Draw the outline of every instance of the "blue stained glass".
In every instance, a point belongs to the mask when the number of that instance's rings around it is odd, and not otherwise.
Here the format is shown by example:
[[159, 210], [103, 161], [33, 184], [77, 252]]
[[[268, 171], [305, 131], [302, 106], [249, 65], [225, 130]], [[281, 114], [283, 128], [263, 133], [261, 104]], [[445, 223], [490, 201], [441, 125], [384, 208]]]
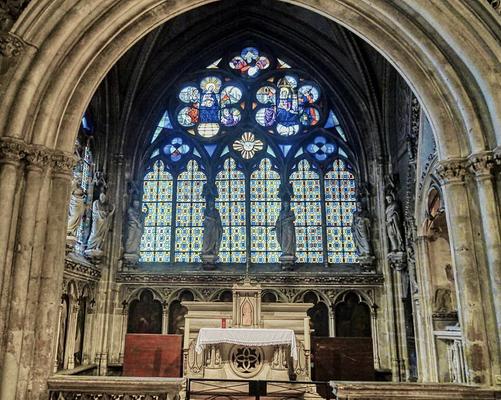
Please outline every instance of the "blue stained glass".
[[147, 212], [145, 220], [145, 229], [142, 238], [140, 249], [141, 261], [146, 262], [156, 262], [169, 258], [170, 252], [170, 244], [172, 204], [171, 205], [173, 184], [172, 176], [164, 170], [164, 165], [162, 161], [156, 161], [152, 169], [145, 175], [143, 197], [143, 210]]
[[324, 136], [318, 136], [313, 139], [312, 143], [308, 144], [306, 147], [306, 151], [311, 154], [319, 161], [323, 161], [335, 153], [337, 149], [337, 145], [332, 142], [328, 142]]
[[329, 263], [352, 262], [356, 261], [355, 249], [350, 227], [355, 209], [356, 205], [356, 186], [353, 174], [345, 169], [347, 165], [341, 160], [335, 160], [332, 165], [332, 170], [325, 175], [324, 181], [326, 194], [325, 199], [327, 230], [326, 228], [328, 248], [327, 248]]
[[301, 160], [297, 166], [297, 170], [291, 174], [290, 179], [294, 193], [292, 200], [292, 207], [295, 211], [296, 219], [295, 223], [296, 228], [298, 254], [297, 252], [298, 262], [319, 263], [323, 263], [323, 244], [321, 227], [322, 225], [320, 180], [318, 174], [311, 170], [311, 166], [307, 160]]
[[235, 263], [245, 262], [246, 237], [245, 198], [245, 177], [243, 173], [237, 169], [237, 165], [234, 159], [230, 158], [225, 161], [223, 166], [223, 170], [218, 173], [216, 177], [216, 183], [219, 195], [216, 202], [216, 206], [219, 210], [222, 218], [223, 232], [220, 256], [220, 261], [224, 263], [234, 262]]
[[280, 179], [279, 174], [272, 169], [272, 165], [269, 159], [264, 159], [259, 163], [259, 168], [251, 174], [250, 187], [251, 244], [251, 261], [255, 263], [276, 263], [279, 261], [280, 251], [276, 238], [276, 234], [272, 230], [279, 215], [281, 203], [278, 194], [278, 188], [280, 184]]

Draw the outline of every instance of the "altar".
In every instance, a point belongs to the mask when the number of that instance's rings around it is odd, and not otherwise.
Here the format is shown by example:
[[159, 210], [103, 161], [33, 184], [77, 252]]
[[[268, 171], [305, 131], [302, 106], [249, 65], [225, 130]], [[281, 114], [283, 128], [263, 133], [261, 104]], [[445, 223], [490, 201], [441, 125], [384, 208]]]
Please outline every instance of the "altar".
[[182, 302], [187, 309], [183, 346], [184, 366], [184, 376], [190, 378], [229, 379], [274, 380], [287, 381], [291, 380], [310, 381], [310, 324], [306, 311], [313, 305], [308, 303], [261, 303], [261, 287], [248, 281], [233, 287], [233, 303], [211, 302]]

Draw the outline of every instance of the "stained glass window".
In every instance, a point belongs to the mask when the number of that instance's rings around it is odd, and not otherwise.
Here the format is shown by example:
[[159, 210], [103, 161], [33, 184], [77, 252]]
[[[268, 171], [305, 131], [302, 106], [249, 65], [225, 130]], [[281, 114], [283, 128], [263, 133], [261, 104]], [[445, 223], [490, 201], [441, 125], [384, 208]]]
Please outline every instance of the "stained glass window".
[[321, 193], [319, 175], [313, 170], [307, 160], [301, 160], [298, 165], [296, 171], [291, 174], [290, 179], [294, 193], [292, 200], [292, 207], [296, 216], [295, 227], [296, 225], [297, 252], [298, 262], [319, 263], [323, 262], [322, 218], [321, 207]]
[[237, 263], [244, 263], [246, 260], [246, 202], [245, 177], [243, 173], [237, 169], [235, 160], [228, 158], [224, 163], [223, 170], [218, 173], [216, 179], [216, 184], [219, 195], [217, 199], [216, 206], [220, 212], [223, 228], [223, 235], [219, 255], [221, 262], [226, 263], [232, 262]]
[[316, 104], [320, 97], [320, 91], [318, 87], [312, 84], [300, 84], [298, 77], [291, 75], [287, 75], [277, 80], [275, 84], [271, 79], [257, 90], [256, 95], [256, 99], [259, 107], [255, 115], [255, 118], [258, 124], [265, 128], [274, 127], [277, 133], [283, 136], [289, 136], [297, 134], [302, 127], [309, 127], [317, 125], [320, 119], [320, 112]]
[[143, 208], [147, 213], [144, 231], [141, 243], [141, 261], [146, 262], [170, 262], [172, 214], [173, 186], [173, 179], [171, 174], [165, 170], [164, 163], [159, 160], [154, 163], [152, 170], [145, 175], [143, 187]]
[[277, 263], [281, 252], [276, 237], [274, 230], [274, 226], [280, 212], [280, 200], [278, 196], [278, 191], [280, 184], [280, 177], [278, 173], [272, 169], [272, 165], [269, 159], [263, 159], [260, 163], [259, 168], [252, 173], [250, 179], [250, 201], [251, 243], [251, 262], [256, 263]]
[[[200, 82], [198, 86], [190, 85], [183, 88], [179, 93], [179, 99], [184, 106], [177, 112], [177, 119], [179, 124], [190, 132], [196, 133], [205, 138], [210, 138], [218, 134], [222, 126], [228, 127], [232, 127], [236, 125], [240, 122], [242, 115], [242, 111], [239, 104], [238, 104], [243, 94], [242, 89], [234, 85], [225, 83], [217, 76], [206, 76]], [[193, 127], [194, 130], [189, 129]]]
[[175, 262], [196, 262], [200, 261], [199, 254], [202, 248], [203, 222], [203, 210], [205, 207], [205, 201], [202, 195], [203, 186], [206, 180], [205, 174], [200, 171], [196, 161], [190, 160], [187, 165], [187, 169], [178, 176], [177, 182], [176, 205], [175, 254]]
[[142, 262], [190, 263], [199, 262], [203, 235], [203, 213], [205, 206], [202, 189], [205, 182], [215, 182], [218, 189], [216, 204], [222, 218], [223, 234], [219, 257], [221, 263], [278, 263], [281, 252], [273, 230], [282, 205], [279, 196], [280, 183], [290, 182], [293, 190], [292, 207], [296, 216], [297, 255], [299, 263], [351, 263], [357, 260], [350, 229], [355, 202], [355, 179], [351, 161], [352, 155], [346, 135], [320, 85], [290, 62], [273, 56], [272, 52], [253, 46], [247, 46], [204, 63], [207, 67], [186, 78], [171, 96], [170, 105], [152, 131], [152, 143], [144, 157], [149, 163], [144, 180], [144, 207], [148, 212], [141, 248]]
[[350, 227], [353, 213], [356, 207], [356, 183], [353, 173], [348, 170], [344, 161], [340, 160], [333, 161], [332, 170], [325, 175], [325, 195], [327, 242], [327, 248], [328, 258], [330, 263], [349, 263], [356, 262], [356, 254]]

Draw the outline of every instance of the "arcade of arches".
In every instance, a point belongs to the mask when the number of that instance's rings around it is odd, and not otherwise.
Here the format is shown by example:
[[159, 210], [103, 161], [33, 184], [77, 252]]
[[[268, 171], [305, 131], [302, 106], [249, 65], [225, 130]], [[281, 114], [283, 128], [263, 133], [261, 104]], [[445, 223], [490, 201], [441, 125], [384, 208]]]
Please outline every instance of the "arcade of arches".
[[183, 334], [190, 303], [232, 303], [232, 286], [248, 278], [262, 289], [260, 302], [264, 305], [306, 303], [311, 331], [311, 379], [386, 381], [413, 391], [411, 383], [428, 383], [439, 392], [446, 386], [457, 398], [494, 398], [501, 382], [501, 2], [485, 0], [299, 0], [295, 1], [121, 0], [0, 0], [0, 399], [44, 399], [77, 395], [54, 387], [64, 377], [85, 375], [87, 384], [122, 374], [126, 334]]

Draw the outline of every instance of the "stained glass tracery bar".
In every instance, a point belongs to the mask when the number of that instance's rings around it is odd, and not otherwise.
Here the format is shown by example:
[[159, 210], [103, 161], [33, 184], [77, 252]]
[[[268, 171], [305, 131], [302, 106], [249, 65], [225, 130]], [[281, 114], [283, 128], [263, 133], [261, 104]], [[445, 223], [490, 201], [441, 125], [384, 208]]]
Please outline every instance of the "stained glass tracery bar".
[[205, 206], [205, 201], [202, 195], [203, 186], [206, 180], [205, 174], [200, 170], [197, 162], [191, 159], [187, 165], [187, 170], [178, 175], [177, 182], [176, 205], [175, 253], [174, 262], [199, 262], [202, 245], [203, 229], [203, 210]]
[[351, 230], [352, 217], [356, 207], [356, 184], [354, 176], [346, 167], [345, 163], [341, 160], [335, 160], [332, 166], [332, 170], [327, 173], [324, 178], [325, 186], [325, 198], [327, 231], [327, 250], [329, 263], [353, 263], [357, 261]]
[[310, 164], [305, 160], [301, 160], [298, 165], [296, 171], [291, 174], [290, 181], [293, 187], [294, 193], [292, 204], [296, 217], [296, 222], [297, 254], [298, 262], [309, 263], [323, 263], [323, 257], [322, 227], [321, 210], [321, 194], [319, 176], [316, 172], [312, 170]]
[[278, 191], [280, 184], [280, 177], [278, 173], [273, 170], [269, 159], [263, 159], [260, 164], [258, 169], [251, 174], [250, 181], [250, 215], [251, 225], [250, 229], [251, 235], [251, 262], [256, 263], [278, 263], [281, 252], [276, 238], [276, 234], [273, 230], [276, 221], [280, 212], [280, 200], [278, 196]]
[[146, 262], [170, 262], [170, 257], [171, 229], [172, 199], [173, 181], [172, 176], [169, 172], [165, 171], [165, 167], [162, 161], [156, 161], [152, 169], [145, 175], [143, 187], [144, 192], [143, 197], [143, 207], [147, 214], [144, 231], [141, 243], [141, 261]]
[[246, 208], [245, 177], [243, 173], [237, 169], [236, 161], [229, 157], [224, 163], [223, 170], [219, 172], [216, 178], [216, 183], [219, 195], [216, 202], [216, 206], [220, 211], [223, 228], [223, 233], [219, 256], [222, 263], [244, 263], [246, 260]]

